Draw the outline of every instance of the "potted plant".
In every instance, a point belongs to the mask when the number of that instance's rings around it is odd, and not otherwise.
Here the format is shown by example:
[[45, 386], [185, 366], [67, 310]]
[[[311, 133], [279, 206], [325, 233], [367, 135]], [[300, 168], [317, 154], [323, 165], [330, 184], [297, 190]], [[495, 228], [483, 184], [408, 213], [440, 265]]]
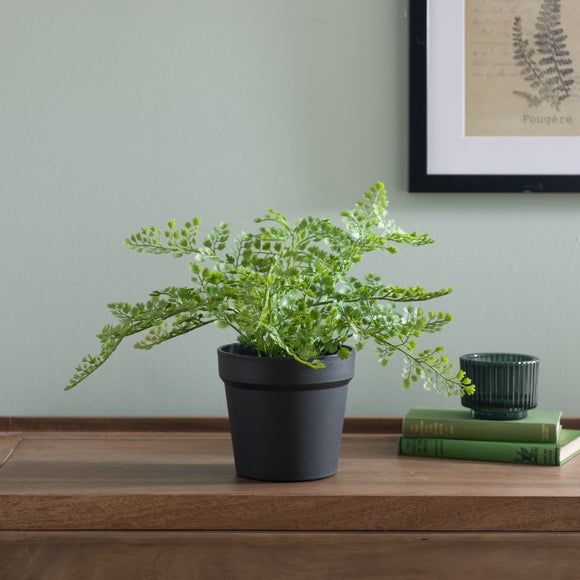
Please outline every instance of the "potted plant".
[[148, 301], [135, 304], [117, 302], [107, 305], [118, 322], [106, 325], [98, 335], [102, 347], [98, 356], [88, 355], [82, 360], [66, 389], [71, 389], [103, 364], [126, 337], [148, 331], [134, 346], [144, 350], [210, 324], [234, 330], [238, 342], [218, 348], [219, 374], [225, 384], [237, 473], [257, 479], [290, 481], [323, 478], [336, 472], [348, 382], [353, 377], [355, 352], [370, 340], [375, 344], [378, 361], [385, 366], [395, 352], [403, 355], [402, 381], [405, 388], [418, 381], [447, 394], [469, 394], [475, 389], [468, 378], [448, 361], [441, 347], [419, 351], [415, 340], [423, 333], [436, 333], [453, 318], [448, 312], [427, 312], [411, 303], [426, 301], [449, 294], [451, 288], [428, 291], [419, 287], [401, 287], [385, 284], [376, 273], [355, 277], [350, 270], [369, 252], [396, 253], [396, 244], [424, 245], [434, 242], [427, 234], [405, 233], [389, 218], [387, 195], [383, 183], [376, 183], [351, 210], [341, 212], [341, 227], [324, 218], [305, 217], [292, 224], [283, 214], [272, 210], [255, 220], [259, 225], [254, 233], [242, 232], [230, 241], [230, 227], [224, 222], [213, 228], [198, 245], [199, 217], [178, 228], [172, 219], [163, 229], [154, 226], [142, 229], [125, 240], [126, 246], [139, 252], [190, 257], [191, 286], [170, 287], [150, 293]]

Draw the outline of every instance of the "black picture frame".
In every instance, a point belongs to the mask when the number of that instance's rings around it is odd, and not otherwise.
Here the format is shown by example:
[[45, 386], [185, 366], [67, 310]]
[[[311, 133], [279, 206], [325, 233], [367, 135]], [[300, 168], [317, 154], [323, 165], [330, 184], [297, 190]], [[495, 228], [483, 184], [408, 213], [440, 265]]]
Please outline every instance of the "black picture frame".
[[[524, 192], [546, 193], [565, 192], [580, 192], [580, 175], [532, 174], [465, 174], [458, 168], [457, 173], [449, 174], [436, 174], [428, 172], [428, 87], [427, 79], [428, 53], [428, 14], [430, 4], [440, 10], [445, 10], [446, 3], [439, 0], [409, 0], [410, 35], [409, 40], [410, 57], [409, 140], [409, 192], [497, 192], [501, 193]], [[579, 147], [578, 164], [580, 172], [580, 149]]]

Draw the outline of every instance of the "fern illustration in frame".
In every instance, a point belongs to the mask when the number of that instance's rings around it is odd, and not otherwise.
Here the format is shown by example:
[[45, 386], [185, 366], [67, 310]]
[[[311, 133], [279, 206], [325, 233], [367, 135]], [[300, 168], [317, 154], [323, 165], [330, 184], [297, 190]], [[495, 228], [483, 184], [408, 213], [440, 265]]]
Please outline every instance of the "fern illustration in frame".
[[[571, 87], [574, 83], [572, 76], [575, 70], [571, 67], [573, 63], [566, 45], [567, 36], [564, 32], [561, 22], [561, 0], [543, 0], [535, 25], [535, 32], [530, 40], [525, 37], [522, 26], [522, 17], [518, 15], [514, 16], [513, 29], [513, 53], [514, 59], [522, 75], [530, 86], [531, 93], [514, 89], [513, 93], [525, 99], [529, 107], [537, 107], [545, 103], [559, 112], [563, 102], [571, 97]], [[536, 53], [540, 58], [536, 59]]]
[[[580, 154], [580, 41], [573, 33], [580, 21], [580, 3], [574, 0], [447, 0], [410, 0], [410, 96], [409, 191], [414, 192], [580, 192], [579, 158]], [[486, 29], [475, 26], [485, 17]]]

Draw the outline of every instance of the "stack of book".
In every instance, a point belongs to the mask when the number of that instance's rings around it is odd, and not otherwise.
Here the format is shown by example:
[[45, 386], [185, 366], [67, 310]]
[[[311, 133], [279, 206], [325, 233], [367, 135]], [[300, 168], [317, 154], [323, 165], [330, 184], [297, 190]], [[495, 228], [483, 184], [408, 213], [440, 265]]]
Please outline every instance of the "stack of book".
[[562, 412], [554, 411], [530, 410], [524, 419], [509, 421], [500, 421], [473, 419], [468, 409], [444, 409], [425, 407], [414, 407], [403, 419], [402, 436], [398, 440], [399, 454], [421, 456], [555, 466], [564, 464], [580, 452], [580, 430], [563, 429], [560, 423]]

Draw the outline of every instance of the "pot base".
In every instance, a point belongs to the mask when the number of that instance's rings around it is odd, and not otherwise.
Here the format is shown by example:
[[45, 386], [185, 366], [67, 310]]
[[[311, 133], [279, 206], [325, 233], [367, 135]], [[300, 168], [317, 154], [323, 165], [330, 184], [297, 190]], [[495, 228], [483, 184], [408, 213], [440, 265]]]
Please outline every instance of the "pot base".
[[331, 473], [303, 479], [267, 479], [259, 477], [253, 477], [250, 475], [245, 475], [236, 471], [236, 475], [241, 478], [253, 481], [259, 481], [273, 483], [293, 483], [315, 481], [329, 478], [335, 475], [338, 470], [335, 470]]

